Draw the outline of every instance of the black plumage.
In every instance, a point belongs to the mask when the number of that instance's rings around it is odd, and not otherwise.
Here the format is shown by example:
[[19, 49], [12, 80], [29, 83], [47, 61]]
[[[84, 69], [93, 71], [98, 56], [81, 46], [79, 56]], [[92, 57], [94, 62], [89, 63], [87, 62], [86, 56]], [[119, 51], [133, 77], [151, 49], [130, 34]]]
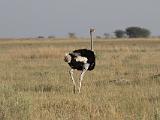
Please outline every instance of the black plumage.
[[[83, 70], [84, 69], [84, 65], [87, 64], [89, 65], [88, 70], [90, 70], [90, 71], [94, 69], [95, 65], [95, 55], [93, 51], [86, 49], [77, 49], [79, 50], [75, 50], [71, 53], [68, 54], [71, 56], [71, 61], [68, 63], [72, 69]], [[87, 58], [87, 62], [86, 63], [83, 61], [77, 61], [76, 58], [80, 56], [80, 57], [84, 57]]]

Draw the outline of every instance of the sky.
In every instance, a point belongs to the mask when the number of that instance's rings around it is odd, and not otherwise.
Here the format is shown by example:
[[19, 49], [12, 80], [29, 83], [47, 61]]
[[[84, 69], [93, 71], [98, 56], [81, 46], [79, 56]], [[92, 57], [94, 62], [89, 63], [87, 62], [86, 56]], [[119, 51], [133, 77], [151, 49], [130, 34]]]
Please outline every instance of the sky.
[[90, 27], [94, 27], [96, 30], [96, 35], [102, 35], [105, 33], [113, 34], [114, 30], [121, 29], [125, 30], [125, 28], [132, 26], [137, 26], [149, 29], [152, 33], [152, 35], [160, 35], [160, 29], [159, 31], [160, 23], [160, 9], [159, 4], [160, 6], [160, 0], [0, 0], [0, 38], [5, 37], [25, 37], [48, 36], [67, 36], [70, 32], [74, 33], [78, 36], [82, 36], [83, 37], [88, 36], [88, 32]]

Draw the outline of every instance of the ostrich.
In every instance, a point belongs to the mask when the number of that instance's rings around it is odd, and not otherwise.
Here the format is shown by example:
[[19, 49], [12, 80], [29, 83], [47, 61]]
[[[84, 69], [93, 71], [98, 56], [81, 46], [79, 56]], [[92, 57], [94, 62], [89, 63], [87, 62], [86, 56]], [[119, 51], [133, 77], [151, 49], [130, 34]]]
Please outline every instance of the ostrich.
[[71, 68], [70, 72], [69, 73], [74, 85], [73, 90], [74, 94], [76, 90], [76, 83], [73, 76], [73, 73], [75, 69], [81, 71], [79, 82], [79, 85], [78, 90], [80, 94], [81, 87], [81, 83], [83, 79], [84, 75], [88, 69], [90, 71], [94, 69], [95, 65], [95, 54], [93, 50], [93, 40], [92, 33], [95, 32], [95, 29], [91, 28], [90, 30], [91, 46], [91, 50], [87, 49], [81, 49], [75, 50], [72, 52], [65, 55], [64, 60], [64, 61], [68, 63]]

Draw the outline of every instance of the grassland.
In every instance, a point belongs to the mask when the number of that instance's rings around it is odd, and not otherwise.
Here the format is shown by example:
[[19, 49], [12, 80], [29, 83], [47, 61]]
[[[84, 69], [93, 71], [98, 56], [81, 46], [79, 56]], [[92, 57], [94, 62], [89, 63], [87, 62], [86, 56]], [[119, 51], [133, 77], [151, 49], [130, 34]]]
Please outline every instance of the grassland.
[[[88, 72], [86, 74], [83, 81], [81, 94], [73, 94], [73, 85], [68, 73], [69, 67], [63, 60], [64, 54], [78, 48], [89, 48], [89, 40], [36, 40], [32, 39], [28, 40], [22, 40], [1, 40], [0, 43], [0, 120], [160, 120], [160, 39], [150, 39], [110, 40], [96, 40], [94, 43], [94, 49], [96, 53], [96, 67], [94, 71]], [[79, 73], [76, 70], [75, 76], [78, 80]]]

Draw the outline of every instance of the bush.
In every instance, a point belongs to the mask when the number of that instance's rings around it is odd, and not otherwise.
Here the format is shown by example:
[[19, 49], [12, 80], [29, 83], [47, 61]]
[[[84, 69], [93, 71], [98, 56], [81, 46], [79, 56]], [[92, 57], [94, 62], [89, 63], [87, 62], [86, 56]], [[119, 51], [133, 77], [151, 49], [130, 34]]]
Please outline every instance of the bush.
[[131, 38], [136, 38], [145, 37], [145, 38], [150, 36], [150, 31], [148, 29], [137, 27], [129, 27], [127, 28], [126, 29], [126, 34]]
[[125, 31], [121, 30], [116, 30], [114, 33], [117, 38], [121, 38], [125, 37], [126, 33]]
[[74, 39], [72, 38], [77, 38], [75, 33], [68, 33], [70, 39], [71, 38]]

